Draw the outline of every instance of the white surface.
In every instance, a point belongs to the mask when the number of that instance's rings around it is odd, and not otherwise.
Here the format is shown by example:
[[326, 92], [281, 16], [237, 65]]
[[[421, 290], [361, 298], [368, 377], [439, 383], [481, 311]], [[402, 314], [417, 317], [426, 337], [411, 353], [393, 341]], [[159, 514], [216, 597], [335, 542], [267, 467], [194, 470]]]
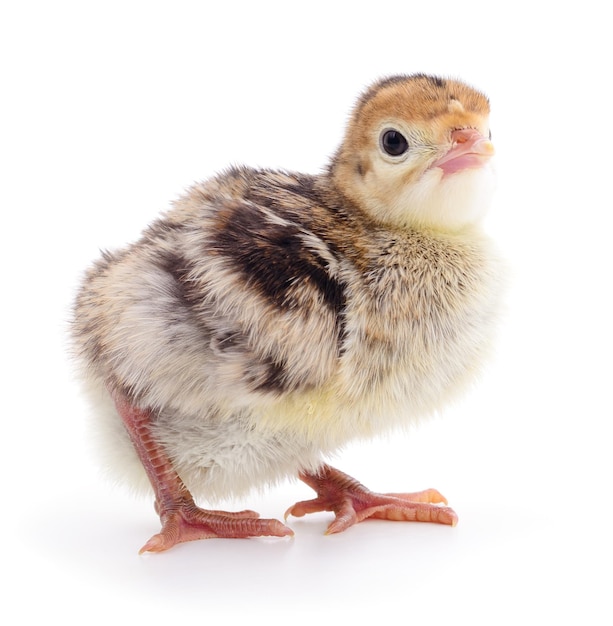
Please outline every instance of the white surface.
[[[606, 622], [610, 617], [612, 539], [610, 534], [611, 504], [611, 213], [610, 36], [602, 3], [583, 2], [579, 13], [559, 3], [515, 3], [508, 13], [489, 2], [379, 2], [367, 4], [222, 3], [144, 2], [5, 3], [0, 11], [2, 80], [0, 157], [2, 222], [3, 346], [2, 522], [3, 610], [15, 625], [61, 619], [63, 623], [104, 622], [156, 624], [170, 618], [219, 616], [231, 623], [264, 615], [269, 623], [296, 623], [306, 616], [344, 623], [375, 616], [397, 623], [545, 624]], [[137, 557], [137, 550], [159, 526], [151, 505], [105, 483], [92, 460], [85, 433], [84, 409], [64, 353], [64, 332], [76, 279], [100, 248], [128, 242], [187, 185], [234, 162], [316, 171], [337, 146], [349, 108], [362, 87], [382, 75], [415, 70], [460, 76], [490, 93], [500, 184], [489, 225], [513, 267], [514, 277], [496, 358], [479, 386], [460, 404], [409, 434], [346, 449], [335, 463], [372, 488], [391, 491], [438, 487], [461, 517], [457, 528], [369, 521], [339, 536], [323, 537], [328, 514], [288, 522], [297, 531], [293, 540], [213, 540], [182, 545], [163, 555]], [[311, 493], [304, 485], [292, 483], [230, 506], [254, 508], [267, 516], [281, 517], [286, 507]]]

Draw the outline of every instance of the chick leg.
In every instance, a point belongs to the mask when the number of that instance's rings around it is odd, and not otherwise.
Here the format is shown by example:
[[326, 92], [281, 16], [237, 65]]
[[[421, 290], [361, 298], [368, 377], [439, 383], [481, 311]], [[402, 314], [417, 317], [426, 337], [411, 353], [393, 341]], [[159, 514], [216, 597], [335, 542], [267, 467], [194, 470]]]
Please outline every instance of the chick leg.
[[454, 526], [459, 518], [451, 508], [439, 505], [447, 503], [446, 499], [436, 490], [430, 489], [421, 492], [400, 494], [375, 494], [349, 476], [325, 464], [318, 473], [301, 473], [300, 479], [314, 489], [318, 495], [315, 499], [296, 503], [286, 511], [286, 518], [290, 515], [300, 517], [309, 513], [321, 511], [334, 511], [335, 519], [329, 526], [325, 534], [342, 532], [351, 526], [368, 518], [374, 518], [401, 521], [435, 522]]
[[284, 536], [293, 535], [293, 531], [276, 519], [260, 519], [257, 513], [252, 511], [230, 512], [205, 510], [197, 507], [190, 493], [173, 467], [171, 461], [160, 445], [153, 439], [150, 428], [152, 412], [135, 407], [120, 393], [112, 393], [114, 402], [153, 487], [155, 495], [155, 507], [162, 523], [162, 530], [151, 538], [141, 549], [139, 553], [164, 551], [178, 543], [199, 539], [222, 537], [244, 538], [258, 536]]

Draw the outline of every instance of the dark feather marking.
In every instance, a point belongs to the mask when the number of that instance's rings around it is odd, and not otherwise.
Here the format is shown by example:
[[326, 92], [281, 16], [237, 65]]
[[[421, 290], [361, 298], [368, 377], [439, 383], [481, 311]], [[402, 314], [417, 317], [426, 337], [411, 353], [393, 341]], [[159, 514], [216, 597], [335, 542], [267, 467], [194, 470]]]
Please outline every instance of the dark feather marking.
[[167, 338], [184, 338], [184, 331], [186, 322], [193, 329], [198, 329], [200, 340], [206, 344], [213, 344], [215, 339], [215, 333], [202, 311], [203, 299], [202, 294], [199, 290], [197, 284], [190, 279], [190, 262], [180, 255], [168, 252], [159, 255], [157, 260], [159, 267], [173, 278], [172, 291], [168, 294], [176, 301], [167, 307], [164, 313], [164, 317], [169, 332]]
[[338, 315], [343, 310], [345, 303], [344, 289], [339, 281], [329, 273], [325, 260], [305, 245], [301, 237], [304, 232], [298, 225], [272, 223], [252, 205], [238, 203], [224, 212], [223, 223], [211, 242], [214, 249], [225, 256], [234, 267], [240, 271], [248, 283], [257, 287], [262, 294], [283, 311], [301, 306], [306, 292], [315, 288], [325, 304]]
[[[346, 231], [353, 228], [346, 221], [346, 216], [342, 216], [341, 205], [337, 206], [330, 202], [330, 198], [324, 197], [316, 184], [315, 177], [303, 174], [292, 174], [293, 182], [272, 186], [265, 180], [251, 189], [250, 198], [254, 203], [270, 209], [279, 216], [297, 225], [304, 230], [312, 233], [326, 243], [329, 252], [338, 262], [348, 251], [346, 249], [349, 238]], [[306, 199], [311, 205], [307, 210], [304, 204]], [[297, 204], [299, 208], [293, 208], [290, 204]], [[343, 203], [348, 204], [347, 200], [343, 197]], [[318, 218], [314, 219], [314, 214], [318, 214]]]
[[172, 253], [163, 253], [158, 256], [157, 261], [160, 268], [172, 276], [174, 289], [173, 294], [186, 308], [191, 309], [198, 307], [201, 303], [201, 296], [197, 293], [196, 289], [191, 286], [191, 282], [189, 278], [190, 270], [190, 263], [186, 259], [179, 255]]
[[437, 87], [441, 88], [445, 87], [446, 83], [447, 82], [443, 79], [437, 76], [427, 76], [428, 80]]
[[263, 376], [248, 376], [247, 380], [252, 389], [257, 392], [280, 393], [290, 391], [298, 385], [289, 385], [287, 378], [284, 365], [276, 362], [272, 359], [267, 357], [261, 360], [261, 365], [265, 367], [265, 372]]

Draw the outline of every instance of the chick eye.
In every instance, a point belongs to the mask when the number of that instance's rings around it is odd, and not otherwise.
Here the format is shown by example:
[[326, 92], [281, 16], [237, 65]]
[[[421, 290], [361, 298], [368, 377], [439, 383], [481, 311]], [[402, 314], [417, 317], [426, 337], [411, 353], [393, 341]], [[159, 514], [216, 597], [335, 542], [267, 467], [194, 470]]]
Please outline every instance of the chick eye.
[[381, 144], [384, 151], [391, 156], [399, 156], [405, 153], [409, 147], [407, 140], [401, 133], [395, 130], [386, 130], [381, 137]]

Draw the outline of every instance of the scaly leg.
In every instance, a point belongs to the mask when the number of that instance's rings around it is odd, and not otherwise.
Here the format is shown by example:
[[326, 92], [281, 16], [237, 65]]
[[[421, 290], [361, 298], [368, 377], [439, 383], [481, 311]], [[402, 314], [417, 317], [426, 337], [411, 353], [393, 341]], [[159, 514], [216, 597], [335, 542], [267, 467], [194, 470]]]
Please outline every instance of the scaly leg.
[[300, 479], [314, 489], [318, 495], [315, 499], [296, 503], [286, 511], [285, 518], [291, 515], [299, 517], [312, 512], [331, 511], [335, 512], [335, 519], [329, 526], [325, 534], [342, 532], [351, 526], [368, 518], [374, 518], [399, 521], [409, 521], [432, 522], [454, 526], [458, 520], [457, 516], [451, 508], [439, 505], [447, 503], [446, 499], [436, 490], [430, 489], [414, 493], [377, 494], [372, 492], [351, 477], [325, 464], [317, 473], [301, 473]]
[[179, 543], [193, 540], [220, 537], [242, 538], [260, 536], [286, 536], [293, 535], [293, 531], [276, 519], [260, 519], [257, 513], [252, 511], [229, 512], [206, 510], [197, 507], [190, 493], [173, 467], [170, 458], [151, 435], [151, 412], [132, 405], [125, 396], [117, 392], [112, 392], [114, 402], [153, 487], [155, 495], [155, 506], [162, 523], [162, 530], [151, 538], [141, 549], [139, 553], [164, 551]]

